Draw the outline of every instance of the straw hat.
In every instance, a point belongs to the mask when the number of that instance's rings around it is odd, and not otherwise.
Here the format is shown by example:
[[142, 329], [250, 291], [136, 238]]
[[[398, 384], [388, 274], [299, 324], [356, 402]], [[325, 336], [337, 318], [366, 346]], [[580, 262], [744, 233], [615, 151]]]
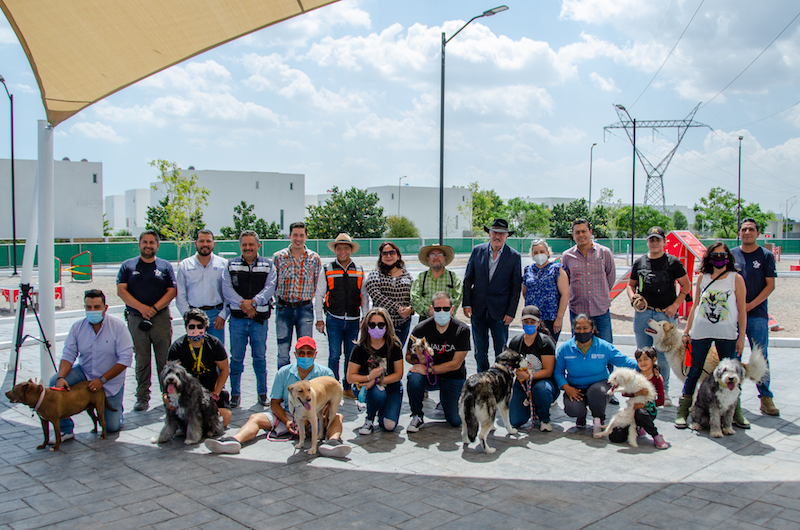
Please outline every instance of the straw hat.
[[336, 238], [336, 239], [327, 243], [328, 248], [333, 252], [335, 252], [335, 246], [338, 244], [346, 244], [351, 245], [352, 253], [356, 253], [360, 247], [359, 243], [353, 241], [349, 235], [345, 233], [340, 233]]
[[418, 259], [423, 265], [428, 266], [427, 258], [429, 253], [434, 249], [439, 250], [443, 252], [445, 256], [445, 266], [449, 265], [453, 261], [454, 257], [454, 250], [451, 246], [434, 244], [435, 245], [431, 245], [425, 246], [421, 248], [418, 254]]

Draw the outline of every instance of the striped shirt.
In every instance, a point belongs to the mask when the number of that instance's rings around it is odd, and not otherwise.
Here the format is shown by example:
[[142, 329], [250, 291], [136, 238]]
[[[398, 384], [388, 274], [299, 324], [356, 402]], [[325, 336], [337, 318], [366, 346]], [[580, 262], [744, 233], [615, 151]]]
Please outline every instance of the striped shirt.
[[380, 307], [387, 310], [396, 328], [408, 321], [412, 317], [403, 318], [399, 315], [398, 311], [401, 306], [411, 306], [411, 286], [413, 281], [409, 272], [404, 268], [401, 275], [396, 277], [383, 274], [376, 268], [370, 272], [366, 280], [366, 288], [373, 303], [373, 307]]
[[273, 259], [277, 272], [276, 294], [279, 300], [290, 302], [299, 302], [313, 300], [316, 291], [317, 281], [321, 267], [321, 260], [317, 253], [305, 247], [303, 257], [298, 259], [291, 254], [291, 246], [274, 253]]
[[616, 282], [616, 272], [614, 258], [610, 250], [594, 241], [588, 253], [584, 255], [576, 245], [562, 253], [561, 263], [570, 280], [569, 310], [576, 314], [585, 313], [591, 316], [599, 316], [604, 314], [610, 309], [610, 290]]

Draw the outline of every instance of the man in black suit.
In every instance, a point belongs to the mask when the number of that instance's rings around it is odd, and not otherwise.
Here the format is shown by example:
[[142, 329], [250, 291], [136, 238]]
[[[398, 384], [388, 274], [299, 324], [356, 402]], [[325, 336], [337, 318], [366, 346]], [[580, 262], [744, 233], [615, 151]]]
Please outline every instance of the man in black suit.
[[470, 317], [475, 347], [475, 356], [479, 371], [489, 370], [488, 351], [490, 329], [492, 334], [495, 357], [502, 351], [508, 337], [508, 326], [513, 321], [518, 305], [521, 289], [521, 254], [505, 244], [508, 237], [515, 232], [508, 230], [508, 221], [499, 218], [494, 220], [490, 228], [483, 227], [490, 236], [490, 242], [475, 246], [468, 261], [464, 280], [463, 309], [465, 316]]

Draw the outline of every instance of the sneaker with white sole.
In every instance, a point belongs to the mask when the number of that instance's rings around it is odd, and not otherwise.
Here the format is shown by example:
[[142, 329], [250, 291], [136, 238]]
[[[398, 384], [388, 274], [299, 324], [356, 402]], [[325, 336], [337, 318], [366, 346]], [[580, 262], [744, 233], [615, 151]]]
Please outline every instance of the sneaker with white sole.
[[321, 456], [332, 458], [344, 458], [350, 453], [352, 448], [348, 445], [342, 442], [339, 438], [326, 440], [318, 446], [318, 451]]
[[540, 422], [539, 430], [542, 432], [552, 432], [553, 428], [550, 422]]
[[222, 454], [239, 454], [241, 447], [241, 443], [233, 437], [225, 436], [218, 439], [206, 439], [204, 443], [207, 448], [213, 453]]
[[[62, 442], [74, 439], [74, 433], [61, 433], [61, 440]], [[48, 445], [55, 445], [56, 441], [55, 437], [49, 440], [48, 441]]]
[[593, 435], [599, 434], [602, 430], [602, 422], [601, 418], [595, 417], [593, 420]]
[[414, 416], [413, 415], [409, 424], [406, 428], [407, 432], [415, 433], [418, 432], [421, 427], [424, 423], [424, 420], [422, 416], [418, 416]]
[[637, 430], [637, 437], [639, 438], [644, 437], [646, 436], [646, 432], [643, 427], [638, 427]]
[[372, 420], [367, 419], [361, 428], [359, 428], [358, 433], [362, 435], [368, 435], [372, 434], [374, 429], [373, 420]]
[[669, 445], [664, 439], [663, 435], [659, 434], [654, 437], [654, 443], [656, 448], [661, 449], [666, 449], [670, 446]]
[[663, 405], [663, 407], [669, 407], [673, 406], [673, 405], [672, 401], [668, 398], [665, 398]]

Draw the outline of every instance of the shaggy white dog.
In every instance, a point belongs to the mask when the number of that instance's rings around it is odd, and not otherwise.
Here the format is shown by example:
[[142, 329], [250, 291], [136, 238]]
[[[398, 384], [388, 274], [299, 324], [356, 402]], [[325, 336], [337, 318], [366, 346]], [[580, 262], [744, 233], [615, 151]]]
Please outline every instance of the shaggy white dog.
[[625, 407], [620, 409], [602, 432], [593, 435], [597, 438], [606, 436], [616, 428], [628, 428], [628, 444], [633, 447], [638, 447], [635, 420], [635, 404], [645, 404], [655, 399], [656, 391], [653, 385], [638, 371], [628, 368], [617, 367], [609, 376], [608, 382], [611, 387], [608, 392], [608, 396], [618, 392], [633, 396], [628, 399]]

